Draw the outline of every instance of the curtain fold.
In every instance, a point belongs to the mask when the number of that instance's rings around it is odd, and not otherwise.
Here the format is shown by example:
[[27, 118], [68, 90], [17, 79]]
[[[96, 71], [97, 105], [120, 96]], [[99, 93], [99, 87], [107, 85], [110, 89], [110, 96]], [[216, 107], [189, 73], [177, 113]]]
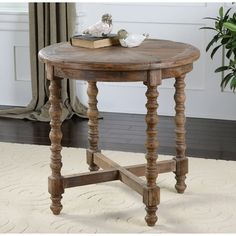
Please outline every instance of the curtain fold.
[[[26, 108], [16, 108], [0, 110], [0, 116], [5, 117], [49, 122], [50, 121], [49, 110], [50, 105], [49, 100], [49, 82], [46, 78], [45, 67], [43, 63], [39, 62], [38, 57], [38, 51], [43, 48], [51, 44], [65, 41], [69, 41], [69, 39], [74, 33], [76, 18], [76, 7], [75, 3], [29, 3], [29, 32], [30, 50], [31, 72], [32, 94], [32, 99]], [[75, 114], [81, 117], [86, 117], [87, 108], [80, 102], [76, 94], [76, 81], [66, 79], [62, 79], [62, 88], [61, 92], [62, 98], [61, 106], [62, 110], [62, 120], [69, 119]]]

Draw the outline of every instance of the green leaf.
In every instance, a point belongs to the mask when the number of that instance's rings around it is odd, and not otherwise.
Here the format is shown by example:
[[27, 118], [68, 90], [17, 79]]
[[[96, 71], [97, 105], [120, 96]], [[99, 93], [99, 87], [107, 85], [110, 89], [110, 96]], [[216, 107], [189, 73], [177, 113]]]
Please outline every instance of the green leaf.
[[224, 71], [229, 69], [229, 67], [227, 66], [222, 66], [218, 68], [215, 70], [216, 73]]
[[231, 74], [227, 74], [222, 80], [221, 83], [221, 87], [224, 88], [226, 87], [228, 83], [234, 75], [232, 74], [234, 73], [229, 73]]
[[226, 57], [229, 59], [231, 56], [233, 52], [230, 48], [226, 54]]
[[231, 81], [230, 86], [230, 87], [233, 91], [234, 92], [236, 88], [236, 76], [234, 76]]
[[236, 39], [232, 44], [232, 48], [236, 48]]
[[214, 55], [217, 51], [217, 50], [223, 45], [220, 45], [216, 47], [212, 50], [211, 56], [212, 60]]
[[234, 66], [236, 64], [236, 60], [230, 60], [230, 61], [229, 65], [232, 66]]
[[202, 27], [199, 29], [209, 29], [217, 31], [215, 28], [211, 27]]
[[218, 18], [209, 17], [205, 17], [202, 19], [209, 19], [214, 20], [218, 20]]
[[216, 34], [207, 46], [206, 49], [207, 52], [209, 49], [213, 44], [213, 43], [217, 42], [218, 38], [219, 35], [217, 33], [217, 36]]
[[222, 44], [226, 44], [230, 39], [229, 37], [223, 37], [221, 41]]
[[220, 31], [222, 31], [223, 23], [224, 23], [221, 19], [218, 24], [218, 27]]
[[226, 12], [224, 18], [224, 20], [226, 20], [228, 16], [228, 14], [231, 9], [230, 7]]
[[229, 22], [225, 22], [224, 25], [224, 27], [230, 30], [231, 31], [236, 32], [236, 24], [231, 23]]
[[231, 38], [232, 36], [233, 35], [229, 35], [225, 34], [227, 35], [222, 35], [222, 38]]
[[219, 12], [220, 17], [223, 18], [223, 7], [220, 7]]
[[233, 44], [229, 43], [227, 44], [226, 44], [225, 48], [228, 49], [232, 49], [232, 45]]

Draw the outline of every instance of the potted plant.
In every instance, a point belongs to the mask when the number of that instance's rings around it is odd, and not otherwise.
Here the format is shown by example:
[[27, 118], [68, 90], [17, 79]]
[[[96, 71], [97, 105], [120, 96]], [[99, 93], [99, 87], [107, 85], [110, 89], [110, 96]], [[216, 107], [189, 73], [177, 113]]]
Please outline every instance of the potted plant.
[[207, 46], [205, 51], [207, 51], [211, 48], [213, 48], [211, 52], [211, 57], [212, 59], [219, 48], [223, 47], [223, 57], [226, 55], [228, 63], [224, 64], [215, 70], [215, 72], [223, 72], [221, 86], [224, 90], [228, 83], [234, 92], [236, 88], [236, 13], [233, 13], [232, 16], [229, 15], [232, 8], [228, 9], [225, 14], [222, 6], [219, 10], [219, 14], [216, 18], [208, 17], [204, 18], [216, 21], [214, 27], [203, 27], [200, 29], [207, 29], [214, 30], [216, 34], [214, 36]]

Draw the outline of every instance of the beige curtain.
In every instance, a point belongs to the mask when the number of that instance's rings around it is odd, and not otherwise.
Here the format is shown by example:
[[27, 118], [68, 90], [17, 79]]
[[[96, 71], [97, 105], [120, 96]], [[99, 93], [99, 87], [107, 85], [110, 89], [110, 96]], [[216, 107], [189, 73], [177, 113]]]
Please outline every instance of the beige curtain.
[[[0, 110], [0, 116], [5, 117], [43, 121], [49, 121], [50, 119], [48, 110], [50, 105], [48, 100], [49, 96], [49, 91], [48, 89], [49, 83], [46, 78], [45, 67], [38, 59], [38, 51], [44, 47], [51, 44], [69, 40], [73, 33], [75, 27], [76, 13], [76, 8], [75, 3], [29, 3], [29, 26], [30, 48], [31, 71], [32, 91], [32, 99], [29, 105], [25, 108], [17, 108], [2, 110]], [[64, 79], [62, 82], [62, 101], [61, 105], [62, 109], [62, 120], [71, 118], [73, 114], [75, 114], [81, 117], [86, 117], [86, 112], [87, 108], [81, 104], [76, 95], [76, 81]]]

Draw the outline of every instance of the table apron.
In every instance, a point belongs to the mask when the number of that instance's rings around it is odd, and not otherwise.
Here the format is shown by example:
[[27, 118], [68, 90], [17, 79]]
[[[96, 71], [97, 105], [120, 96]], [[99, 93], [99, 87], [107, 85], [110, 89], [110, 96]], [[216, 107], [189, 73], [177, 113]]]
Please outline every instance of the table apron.
[[[64, 78], [68, 78], [78, 80], [94, 81], [113, 82], [137, 82], [141, 81], [146, 82], [148, 78], [149, 70], [139, 71], [105, 71], [81, 70], [68, 68], [58, 67], [54, 66], [54, 76]], [[191, 71], [193, 67], [192, 63], [186, 65], [169, 68], [163, 68], [161, 69], [162, 79], [172, 78], [174, 77], [178, 77], [187, 73]]]
[[54, 67], [54, 75], [58, 77], [64, 78], [68, 78], [78, 80], [94, 81], [115, 82], [131, 82], [146, 81], [147, 79], [147, 71], [96, 71], [76, 70], [72, 69]]

